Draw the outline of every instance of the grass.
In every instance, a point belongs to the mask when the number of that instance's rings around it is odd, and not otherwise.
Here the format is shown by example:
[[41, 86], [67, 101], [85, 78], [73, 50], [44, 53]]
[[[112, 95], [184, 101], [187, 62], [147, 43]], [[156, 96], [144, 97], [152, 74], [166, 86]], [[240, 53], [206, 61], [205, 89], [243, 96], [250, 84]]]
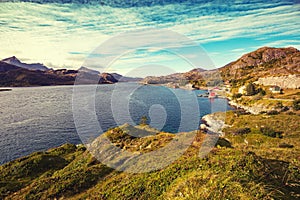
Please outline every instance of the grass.
[[[262, 156], [266, 158], [275, 159], [293, 163], [299, 167], [300, 167], [299, 159], [300, 145], [300, 125], [299, 127], [300, 115], [290, 115], [286, 113], [282, 113], [277, 115], [269, 115], [265, 114], [255, 115], [237, 115], [235, 112], [231, 111], [226, 114], [226, 123], [230, 125], [230, 127], [225, 128], [224, 131], [227, 139], [232, 143], [235, 148], [245, 148], [256, 153], [258, 155]], [[275, 138], [264, 135], [261, 131], [262, 126], [264, 128], [268, 127], [272, 128], [276, 132], [280, 132], [283, 138], [275, 137]], [[246, 134], [234, 135], [237, 129], [247, 128], [250, 129], [250, 132]], [[293, 148], [286, 148], [278, 147], [284, 143], [289, 145], [293, 145]]]
[[[300, 116], [284, 114], [272, 115], [244, 115], [231, 111], [226, 114], [226, 121], [230, 126], [224, 129], [225, 137], [219, 139], [210, 153], [204, 158], [199, 157], [199, 152], [206, 135], [198, 131], [195, 139], [184, 154], [165, 168], [146, 173], [127, 173], [114, 170], [102, 164], [97, 160], [82, 146], [77, 146], [69, 144], [43, 152], [35, 153], [0, 166], [0, 188], [1, 194], [0, 199], [117, 199], [227, 199], [295, 199], [300, 198], [300, 187], [299, 138], [300, 134], [298, 122]], [[160, 132], [147, 126], [133, 127], [127, 125], [112, 129], [105, 134], [113, 143], [121, 148], [134, 152], [146, 153], [163, 147], [171, 141], [174, 135], [167, 133]], [[263, 126], [271, 127], [276, 131], [282, 132], [282, 138], [270, 137], [262, 134], [259, 128]], [[247, 130], [233, 134], [235, 130], [247, 128]], [[144, 138], [134, 137], [135, 134], [142, 134]]]

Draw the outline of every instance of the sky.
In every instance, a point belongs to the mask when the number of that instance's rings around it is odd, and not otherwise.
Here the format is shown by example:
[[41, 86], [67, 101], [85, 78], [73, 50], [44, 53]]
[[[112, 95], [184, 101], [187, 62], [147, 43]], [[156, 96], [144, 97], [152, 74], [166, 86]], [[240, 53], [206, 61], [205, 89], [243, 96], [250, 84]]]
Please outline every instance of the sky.
[[[221, 67], [247, 53], [263, 46], [278, 47], [287, 47], [292, 46], [300, 49], [300, 4], [295, 1], [267, 1], [255, 0], [251, 2], [247, 0], [231, 1], [217, 1], [188, 1], [184, 3], [156, 4], [152, 6], [121, 6], [113, 7], [96, 4], [78, 4], [48, 3], [40, 4], [25, 2], [6, 2], [0, 3], [0, 58], [4, 59], [14, 55], [22, 61], [27, 63], [40, 62], [51, 68], [60, 68], [77, 69], [83, 65], [102, 71], [117, 72], [124, 75], [131, 72], [138, 76], [138, 68], [148, 66], [160, 66], [168, 67], [175, 72], [187, 71], [195, 67], [200, 67], [208, 69]], [[167, 30], [167, 32], [158, 33], [154, 31], [141, 32], [136, 38], [129, 34], [136, 31], [151, 29]], [[105, 43], [112, 44], [109, 51], [104, 48]], [[158, 67], [148, 72], [160, 71]], [[192, 62], [195, 57], [198, 61]], [[209, 59], [213, 62], [204, 61]], [[202, 58], [200, 54], [205, 54]]]

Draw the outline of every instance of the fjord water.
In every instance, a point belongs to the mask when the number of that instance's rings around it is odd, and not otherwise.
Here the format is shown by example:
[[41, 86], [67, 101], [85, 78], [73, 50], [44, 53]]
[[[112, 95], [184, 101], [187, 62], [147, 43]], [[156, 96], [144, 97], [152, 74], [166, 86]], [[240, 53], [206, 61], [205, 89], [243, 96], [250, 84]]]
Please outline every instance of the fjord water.
[[[73, 86], [52, 86], [50, 87], [41, 87], [15, 88], [11, 91], [0, 93], [0, 138], [0, 147], [1, 151], [0, 160], [1, 164], [36, 151], [45, 150], [68, 142], [77, 144], [82, 142], [75, 129], [72, 108], [72, 102]], [[137, 125], [142, 116], [149, 116], [149, 111], [152, 105], [162, 105], [155, 110], [162, 113], [150, 114], [152, 121], [148, 120], [150, 124], [164, 131], [176, 133], [179, 127], [181, 118], [180, 101], [188, 101], [191, 97], [206, 91], [190, 91], [179, 89], [173, 89], [160, 86], [139, 86], [139, 88], [132, 93], [128, 94], [126, 98], [130, 98], [129, 103], [129, 109], [130, 117]], [[121, 83], [113, 85], [98, 85], [95, 95], [95, 109], [102, 129], [105, 131], [112, 127], [119, 125], [112, 111], [112, 91], [116, 92], [115, 87], [122, 84], [122, 90], [127, 87], [133, 86], [137, 83]], [[215, 99], [212, 101], [206, 98], [197, 98], [200, 114], [197, 119], [200, 123], [201, 116], [211, 113], [212, 104], [214, 107], [214, 111], [224, 111], [229, 108], [226, 99]], [[192, 114], [195, 113], [195, 108], [190, 106], [187, 111]], [[191, 126], [183, 131], [192, 131], [195, 127]], [[79, 86], [87, 89], [92, 86]]]

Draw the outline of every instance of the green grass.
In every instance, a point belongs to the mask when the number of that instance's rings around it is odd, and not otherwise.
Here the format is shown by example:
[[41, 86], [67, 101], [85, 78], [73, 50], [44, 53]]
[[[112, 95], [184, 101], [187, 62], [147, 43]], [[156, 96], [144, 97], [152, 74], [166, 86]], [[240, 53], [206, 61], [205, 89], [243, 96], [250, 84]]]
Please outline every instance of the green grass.
[[[199, 150], [206, 135], [198, 131], [195, 141], [182, 156], [165, 168], [151, 172], [134, 174], [116, 171], [102, 164], [97, 160], [82, 146], [77, 146], [69, 144], [43, 152], [36, 153], [0, 166], [0, 188], [1, 194], [0, 199], [81, 199], [192, 199], [293, 199], [300, 198], [299, 149], [299, 129], [298, 124], [299, 116], [282, 114], [272, 116], [262, 115], [237, 115], [233, 112], [229, 112], [225, 121], [232, 126], [225, 129], [225, 138], [220, 138], [211, 152], [204, 158], [199, 157]], [[147, 126], [133, 127], [126, 126], [119, 128], [111, 129], [105, 134], [113, 143], [117, 144], [122, 148], [134, 152], [146, 153], [160, 148], [167, 144], [173, 138], [172, 134], [159, 132]], [[260, 126], [271, 126], [274, 130], [283, 132], [283, 138], [268, 137], [259, 132]], [[231, 134], [236, 130], [247, 127], [251, 130], [237, 135]], [[139, 134], [144, 134], [144, 138], [129, 136], [130, 131]], [[294, 145], [288, 148], [278, 147], [283, 143]]]

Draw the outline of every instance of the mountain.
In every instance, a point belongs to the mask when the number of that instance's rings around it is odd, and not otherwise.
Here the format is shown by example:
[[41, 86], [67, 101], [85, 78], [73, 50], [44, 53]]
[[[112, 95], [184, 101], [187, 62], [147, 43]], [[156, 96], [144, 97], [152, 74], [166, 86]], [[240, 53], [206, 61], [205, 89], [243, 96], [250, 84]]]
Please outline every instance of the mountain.
[[97, 84], [112, 84], [118, 82], [134, 82], [142, 80], [138, 78], [124, 77], [122, 75], [115, 73], [101, 73], [98, 71], [85, 67], [81, 67], [77, 70], [61, 69], [56, 70], [47, 68], [42, 64], [29, 64], [23, 63], [14, 56], [0, 61], [0, 86], [8, 87], [31, 86], [38, 86], [61, 85], [70, 85], [74, 84], [76, 77], [81, 77], [81, 84], [95, 84], [94, 80], [99, 80]]
[[144, 78], [142, 83], [151, 84], [164, 84], [172, 82], [172, 83], [189, 82], [193, 84], [193, 87], [197, 88], [217, 85], [224, 82], [229, 82], [242, 85], [246, 82], [252, 81], [252, 82], [256, 81], [260, 78], [271, 76], [282, 76], [300, 74], [300, 51], [294, 47], [282, 48], [262, 47], [252, 52], [245, 54], [238, 59], [218, 69], [212, 70], [204, 70], [200, 68], [197, 68], [184, 73], [178, 73], [165, 76], [155, 77], [153, 76]]
[[18, 59], [14, 56], [7, 58], [2, 60], [2, 62], [3, 62], [19, 67], [30, 70], [36, 70], [45, 71], [50, 70], [47, 67], [42, 64], [38, 63], [29, 64], [23, 63]]
[[84, 84], [88, 84], [92, 83], [89, 79], [94, 79], [99, 77], [99, 84], [109, 84], [119, 82], [133, 82], [140, 81], [145, 84], [160, 84], [175, 83], [181, 85], [192, 84], [194, 88], [201, 88], [207, 86], [213, 86], [227, 82], [238, 85], [243, 85], [247, 82], [252, 82], [256, 81], [260, 78], [278, 76], [300, 74], [300, 51], [294, 47], [284, 48], [263, 47], [241, 56], [240, 58], [216, 70], [206, 70], [199, 68], [194, 69], [184, 73], [177, 73], [159, 77], [151, 76], [141, 79], [139, 78], [125, 77], [117, 73], [101, 73], [98, 71], [90, 69], [86, 67], [82, 67], [77, 70], [58, 69], [58, 70], [49, 69], [41, 64], [29, 64], [23, 63], [14, 56], [3, 60], [0, 63], [0, 77], [3, 77], [0, 81], [0, 86], [19, 86], [42, 85], [73, 84], [79, 72], [79, 76], [84, 76], [83, 81]]
[[83, 66], [79, 68], [78, 71], [79, 71], [92, 74], [98, 75], [101, 73], [99, 71], [90, 69], [86, 67]]
[[111, 74], [114, 78], [118, 80], [118, 82], [138, 82], [144, 80], [141, 78], [135, 77], [131, 77], [123, 76], [117, 73], [111, 73]]
[[0, 73], [7, 72], [7, 71], [19, 69], [19, 67], [6, 63], [7, 62], [0, 61]]
[[181, 73], [176, 73], [164, 76], [157, 76], [159, 77], [153, 76], [149, 76], [144, 78], [142, 82], [146, 84], [157, 84], [176, 83], [181, 83], [182, 81], [184, 82], [200, 78], [202, 72], [205, 72], [206, 70], [199, 68], [195, 68], [197, 69], [193, 69], [187, 72]]
[[187, 72], [181, 73], [176, 73], [164, 76], [154, 77], [156, 76], [150, 76], [143, 79], [142, 82], [145, 84], [160, 84], [175, 83], [180, 85], [183, 86], [189, 83], [191, 83], [194, 89], [195, 88], [200, 88], [208, 86], [214, 86], [222, 82], [222, 78], [218, 70], [207, 70], [200, 68], [196, 68]]
[[74, 77], [70, 76], [61, 76], [54, 73], [48, 73], [44, 71], [36, 70], [30, 70], [15, 66], [1, 61], [0, 64], [0, 86], [9, 87], [16, 86], [14, 87], [25, 86], [38, 86], [59, 85], [68, 85], [73, 84], [74, 80]]
[[222, 76], [224, 80], [238, 82], [255, 81], [262, 77], [273, 76], [280, 76], [285, 75], [300, 74], [300, 52], [298, 49], [291, 47], [286, 48], [282, 48], [262, 47], [252, 52], [245, 54], [235, 61], [228, 64], [221, 68], [220, 69]]

